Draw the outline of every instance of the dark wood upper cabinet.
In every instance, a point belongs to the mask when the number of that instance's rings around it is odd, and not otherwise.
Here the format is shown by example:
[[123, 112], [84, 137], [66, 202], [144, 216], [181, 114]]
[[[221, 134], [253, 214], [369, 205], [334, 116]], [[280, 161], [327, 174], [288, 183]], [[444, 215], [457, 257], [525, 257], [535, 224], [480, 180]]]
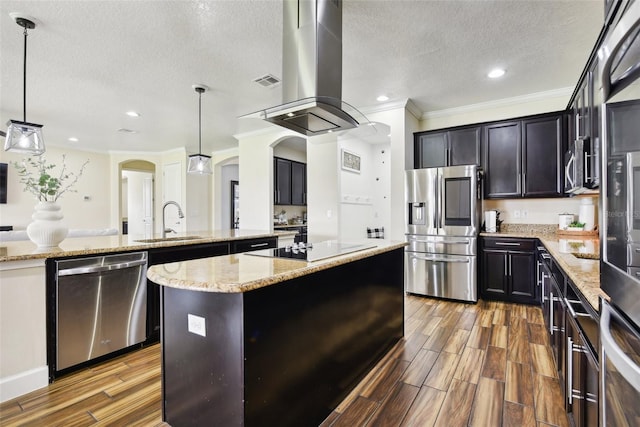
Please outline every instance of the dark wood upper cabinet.
[[418, 168], [422, 168], [441, 167], [446, 165], [446, 153], [447, 141], [446, 132], [437, 132], [435, 133], [427, 133], [416, 137], [416, 157], [417, 163], [414, 167]]
[[522, 170], [522, 196], [527, 197], [543, 197], [560, 196], [564, 193], [562, 185], [563, 179], [563, 116], [553, 116], [522, 121], [522, 143], [523, 147]]
[[415, 134], [415, 155], [414, 168], [425, 168], [475, 164], [480, 165], [481, 126], [466, 127], [457, 128], [449, 130], [420, 132]]
[[485, 172], [485, 198], [498, 198], [519, 197], [521, 193], [520, 165], [521, 155], [521, 123], [517, 122], [505, 122], [486, 125], [484, 129], [484, 158], [483, 165]]
[[298, 162], [292, 161], [291, 164], [291, 205], [306, 205], [306, 164]]
[[484, 153], [483, 166], [485, 170], [485, 198], [556, 197], [563, 196], [563, 154], [566, 147], [566, 116], [564, 112], [559, 112], [520, 119], [522, 120], [487, 124], [484, 128]]
[[464, 128], [456, 130], [452, 130], [448, 132], [449, 149], [448, 154], [449, 160], [448, 165], [453, 166], [475, 164], [480, 165], [481, 126], [473, 126], [475, 127]]
[[306, 164], [282, 158], [274, 157], [274, 204], [279, 205], [306, 205]]
[[286, 159], [278, 158], [274, 158], [274, 175], [275, 179], [274, 192], [274, 204], [279, 205], [291, 205], [291, 161]]

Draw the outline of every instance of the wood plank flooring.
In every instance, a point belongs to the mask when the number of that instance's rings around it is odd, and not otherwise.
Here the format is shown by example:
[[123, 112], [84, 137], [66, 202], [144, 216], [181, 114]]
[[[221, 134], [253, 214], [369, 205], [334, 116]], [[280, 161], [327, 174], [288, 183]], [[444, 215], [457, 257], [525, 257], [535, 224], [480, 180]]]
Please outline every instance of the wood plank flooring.
[[[480, 301], [476, 304], [465, 304], [407, 295], [405, 299], [405, 336], [375, 367], [323, 423], [320, 427], [361, 426], [536, 426], [568, 426], [550, 347], [539, 307]], [[160, 349], [155, 345], [65, 377], [46, 387], [0, 405], [0, 426], [95, 426], [101, 425], [132, 426], [169, 426], [161, 420]]]

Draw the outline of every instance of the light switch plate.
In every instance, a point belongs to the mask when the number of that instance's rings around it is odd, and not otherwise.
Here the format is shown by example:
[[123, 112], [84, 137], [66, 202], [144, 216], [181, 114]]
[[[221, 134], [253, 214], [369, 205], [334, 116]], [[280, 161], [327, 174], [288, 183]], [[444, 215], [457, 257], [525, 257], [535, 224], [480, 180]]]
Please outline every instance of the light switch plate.
[[205, 318], [196, 315], [188, 314], [188, 331], [201, 336], [206, 337], [206, 327]]

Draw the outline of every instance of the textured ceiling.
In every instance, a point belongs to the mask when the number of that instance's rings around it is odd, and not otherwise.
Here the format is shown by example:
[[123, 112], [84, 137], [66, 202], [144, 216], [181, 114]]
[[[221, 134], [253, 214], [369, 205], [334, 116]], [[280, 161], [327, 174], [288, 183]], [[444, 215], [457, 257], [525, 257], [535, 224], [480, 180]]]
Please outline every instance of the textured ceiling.
[[[203, 95], [203, 153], [235, 146], [233, 135], [256, 127], [252, 119], [237, 120], [239, 116], [281, 103], [281, 87], [263, 88], [252, 81], [268, 72], [281, 78], [282, 42], [282, 2], [274, 0], [178, 1], [24, 1], [0, 1], [0, 127], [9, 119], [22, 120], [22, 31], [8, 14], [16, 11], [36, 18], [39, 26], [28, 34], [27, 121], [43, 124], [46, 144], [96, 150], [161, 151], [184, 146], [191, 153], [197, 151], [197, 95], [191, 86], [199, 82], [212, 88]], [[343, 100], [363, 110], [377, 105], [376, 96], [385, 92], [393, 103], [410, 98], [422, 112], [428, 112], [574, 86], [596, 40], [603, 18], [603, 1], [491, 1], [475, 0], [463, 1], [345, 0], [343, 6]], [[485, 74], [494, 66], [504, 66], [508, 72], [502, 80], [490, 81]], [[141, 118], [130, 118], [124, 114], [131, 109], [141, 113]], [[135, 135], [116, 132], [120, 128], [136, 130]], [[74, 144], [67, 141], [71, 135], [81, 140]]]

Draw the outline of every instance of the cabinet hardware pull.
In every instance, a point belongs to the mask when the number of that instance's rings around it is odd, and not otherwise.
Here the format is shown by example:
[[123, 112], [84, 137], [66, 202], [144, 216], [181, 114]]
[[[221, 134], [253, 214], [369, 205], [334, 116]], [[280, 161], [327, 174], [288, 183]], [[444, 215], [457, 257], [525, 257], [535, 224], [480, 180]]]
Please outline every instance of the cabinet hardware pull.
[[251, 244], [250, 247], [252, 248], [261, 247], [269, 245], [268, 241], [263, 243]]
[[567, 366], [567, 387], [568, 403], [571, 404], [573, 403], [573, 342], [571, 336], [567, 336], [567, 361], [566, 359]]
[[520, 243], [508, 242], [501, 242], [499, 241], [494, 243], [497, 245], [504, 246], [518, 246], [522, 245]]
[[550, 325], [549, 327], [550, 331], [550, 335], [553, 335], [554, 329], [555, 331], [554, 320], [554, 301], [553, 292], [549, 292], [550, 297], [549, 299], [550, 303], [549, 307], [550, 316], [549, 314]]

